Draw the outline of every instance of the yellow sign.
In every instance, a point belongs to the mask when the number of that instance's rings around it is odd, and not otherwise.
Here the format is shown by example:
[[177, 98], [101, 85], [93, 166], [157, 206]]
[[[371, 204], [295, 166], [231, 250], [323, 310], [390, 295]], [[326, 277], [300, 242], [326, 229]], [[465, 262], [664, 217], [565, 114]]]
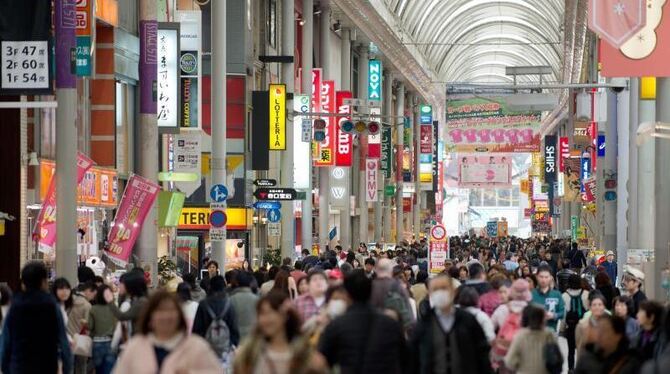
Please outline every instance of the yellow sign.
[[[209, 230], [210, 226], [209, 219], [210, 211], [210, 207], [185, 207], [181, 210], [178, 229], [193, 230]], [[229, 230], [247, 230], [251, 228], [253, 211], [251, 209], [239, 208], [227, 208], [226, 211], [227, 220], [226, 227]]]
[[498, 237], [507, 237], [508, 235], [508, 222], [506, 221], [498, 221]]
[[269, 90], [269, 98], [270, 125], [269, 150], [286, 150], [286, 85], [282, 84], [271, 84]]
[[527, 179], [522, 179], [520, 182], [520, 193], [526, 194], [526, 196], [529, 192], [530, 188], [530, 181]]

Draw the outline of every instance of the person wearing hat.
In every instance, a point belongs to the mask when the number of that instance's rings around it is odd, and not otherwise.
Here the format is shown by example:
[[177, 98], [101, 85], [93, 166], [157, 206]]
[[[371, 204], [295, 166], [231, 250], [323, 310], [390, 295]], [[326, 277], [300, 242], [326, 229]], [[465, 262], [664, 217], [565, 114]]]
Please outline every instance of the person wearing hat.
[[616, 285], [617, 277], [618, 273], [617, 272], [617, 264], [614, 260], [614, 252], [610, 250], [606, 254], [606, 260], [601, 265], [605, 270], [605, 271], [614, 285]]
[[635, 318], [638, 312], [640, 304], [647, 299], [645, 293], [641, 290], [642, 284], [645, 278], [645, 274], [640, 270], [636, 268], [628, 266], [625, 270], [624, 278], [623, 280], [624, 286], [628, 294], [632, 301], [632, 306], [629, 311], [630, 315]]

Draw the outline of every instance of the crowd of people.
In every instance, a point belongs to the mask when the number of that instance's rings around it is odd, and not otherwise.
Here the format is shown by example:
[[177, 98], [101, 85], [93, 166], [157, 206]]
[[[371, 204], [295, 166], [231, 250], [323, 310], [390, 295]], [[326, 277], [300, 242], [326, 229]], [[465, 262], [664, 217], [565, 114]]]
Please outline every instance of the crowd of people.
[[297, 260], [286, 258], [279, 264], [254, 270], [247, 261], [240, 269], [223, 271], [215, 261], [207, 261], [205, 279], [198, 280], [195, 274], [183, 274], [175, 293], [162, 289], [149, 290], [143, 269], [130, 270], [121, 277], [118, 286], [107, 284], [89, 268], [80, 267], [76, 288], [62, 277], [49, 282], [44, 264], [30, 261], [21, 271], [22, 289], [16, 293], [0, 285], [0, 317], [3, 328], [0, 343], [1, 373], [26, 373], [296, 373], [464, 373], [662, 373], [670, 362], [670, 321], [666, 305], [647, 299], [642, 289], [645, 273], [628, 267], [619, 280], [613, 252], [600, 261], [589, 256], [575, 244], [565, 240], [505, 238], [501, 240], [466, 236], [450, 238], [451, 256], [441, 269], [428, 269], [428, 243], [422, 240], [411, 244], [403, 242], [390, 251], [362, 244], [354, 251], [337, 246], [315, 255], [305, 250]]

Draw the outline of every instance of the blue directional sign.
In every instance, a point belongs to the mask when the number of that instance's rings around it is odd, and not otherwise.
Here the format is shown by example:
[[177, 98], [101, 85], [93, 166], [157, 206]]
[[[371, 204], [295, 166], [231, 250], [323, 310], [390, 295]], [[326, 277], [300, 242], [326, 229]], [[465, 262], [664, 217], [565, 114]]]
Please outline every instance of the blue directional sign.
[[227, 199], [228, 195], [228, 191], [226, 187], [221, 184], [217, 184], [212, 186], [210, 192], [210, 196], [213, 202], [220, 203], [224, 202]]
[[254, 202], [253, 207], [256, 209], [263, 209], [267, 210], [274, 209], [280, 209], [281, 207], [281, 203], [276, 201], [259, 201], [255, 203]]
[[280, 210], [276, 209], [272, 209], [268, 210], [266, 215], [269, 222], [274, 223], [279, 222], [281, 218], [281, 214]]

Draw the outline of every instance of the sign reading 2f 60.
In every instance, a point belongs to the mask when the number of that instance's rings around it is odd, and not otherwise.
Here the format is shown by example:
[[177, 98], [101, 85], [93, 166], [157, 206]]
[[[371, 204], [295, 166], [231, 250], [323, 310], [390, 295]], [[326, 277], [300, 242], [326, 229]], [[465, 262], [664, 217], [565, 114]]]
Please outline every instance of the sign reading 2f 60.
[[379, 60], [373, 59], [369, 60], [368, 81], [368, 100], [382, 101], [382, 62]]

